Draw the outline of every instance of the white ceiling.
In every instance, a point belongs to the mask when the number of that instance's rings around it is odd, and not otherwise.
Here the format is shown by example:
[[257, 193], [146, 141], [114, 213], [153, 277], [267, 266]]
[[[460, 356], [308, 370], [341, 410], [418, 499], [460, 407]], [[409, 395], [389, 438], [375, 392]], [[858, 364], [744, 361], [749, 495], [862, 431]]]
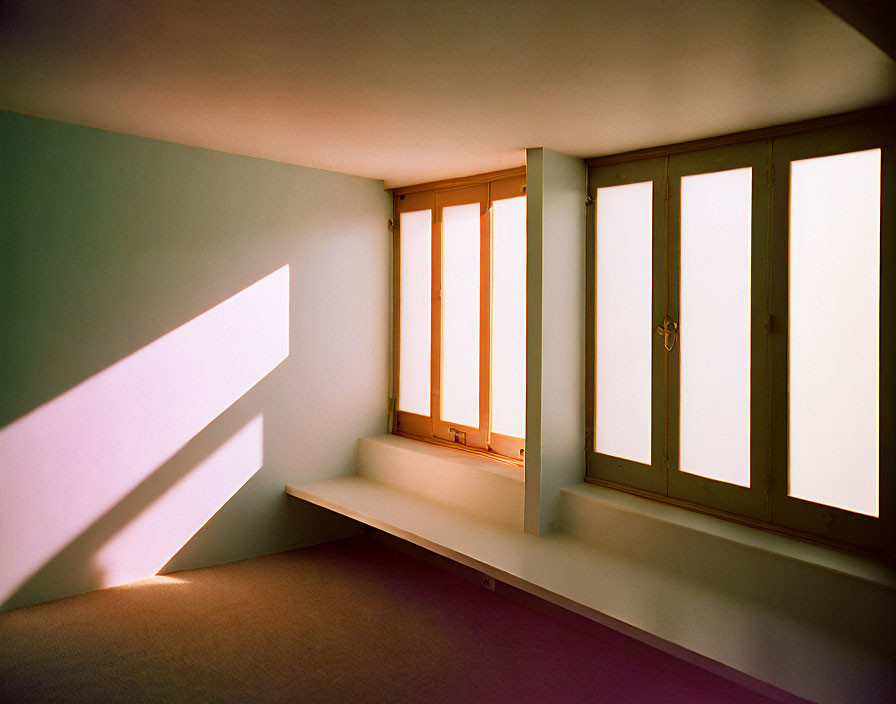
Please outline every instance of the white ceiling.
[[142, 3], [119, 0], [4, 0], [0, 8], [0, 108], [153, 138], [382, 179], [390, 187], [522, 165], [525, 147], [543, 146], [578, 156], [593, 156], [765, 126], [869, 106], [896, 98], [896, 62], [815, 0], [336, 0], [312, 2], [278, 0], [160, 0]]

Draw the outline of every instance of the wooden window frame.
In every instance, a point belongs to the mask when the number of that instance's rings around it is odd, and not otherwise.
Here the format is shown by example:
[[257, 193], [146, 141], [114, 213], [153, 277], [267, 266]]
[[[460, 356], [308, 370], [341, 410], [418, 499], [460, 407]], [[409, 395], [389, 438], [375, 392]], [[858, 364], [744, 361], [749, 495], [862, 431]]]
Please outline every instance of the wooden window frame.
[[[896, 438], [890, 430], [896, 426], [896, 334], [891, 323], [896, 319], [896, 134], [890, 125], [896, 123], [896, 105], [733, 135], [588, 160], [588, 203], [586, 215], [586, 391], [585, 438], [586, 480], [760, 528], [891, 562], [896, 562]], [[651, 467], [594, 452], [595, 348], [596, 195], [599, 187], [653, 180], [653, 315], [654, 327], [667, 315], [679, 321], [680, 188], [682, 176], [752, 166], [753, 174], [751, 277], [751, 487], [745, 488], [678, 471], [679, 345], [667, 354], [658, 335], [653, 337]], [[790, 162], [798, 160], [877, 148], [882, 150], [881, 183], [880, 438], [880, 514], [877, 518], [788, 496], [788, 266]]]
[[[495, 457], [521, 466], [524, 458], [525, 439], [493, 433], [490, 429], [491, 405], [491, 345], [492, 201], [526, 195], [525, 167], [503, 171], [393, 189], [393, 392], [394, 406], [392, 430], [394, 434], [437, 443]], [[444, 207], [480, 203], [479, 405], [479, 426], [474, 427], [447, 421], [441, 417], [441, 378], [442, 374], [441, 341], [442, 214]], [[430, 416], [425, 416], [399, 410], [400, 318], [401, 285], [400, 276], [400, 239], [401, 213], [430, 210], [432, 215], [431, 244], [431, 279]]]

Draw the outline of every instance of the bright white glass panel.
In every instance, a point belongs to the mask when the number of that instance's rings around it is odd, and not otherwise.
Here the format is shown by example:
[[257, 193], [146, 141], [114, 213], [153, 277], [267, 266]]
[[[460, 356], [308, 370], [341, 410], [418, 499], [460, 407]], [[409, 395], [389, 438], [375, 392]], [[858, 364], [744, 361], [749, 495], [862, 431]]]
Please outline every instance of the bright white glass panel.
[[525, 436], [526, 314], [526, 196], [494, 201], [492, 209], [492, 253], [491, 378], [491, 430], [496, 433], [521, 438]]
[[681, 183], [680, 305], [680, 426], [679, 463], [681, 471], [746, 487], [750, 486], [751, 203], [752, 168], [731, 170], [683, 177]]
[[399, 389], [398, 410], [430, 417], [431, 344], [431, 266], [431, 210], [400, 213], [400, 330]]
[[652, 215], [653, 181], [597, 189], [596, 254], [595, 451], [647, 464], [651, 463], [651, 353], [653, 329], [652, 320]]
[[480, 203], [445, 207], [442, 212], [442, 317], [441, 418], [445, 421], [473, 427], [479, 427], [480, 273]]
[[791, 496], [872, 516], [879, 516], [879, 407], [880, 185], [881, 151], [877, 149], [791, 162], [789, 269], [789, 492]]

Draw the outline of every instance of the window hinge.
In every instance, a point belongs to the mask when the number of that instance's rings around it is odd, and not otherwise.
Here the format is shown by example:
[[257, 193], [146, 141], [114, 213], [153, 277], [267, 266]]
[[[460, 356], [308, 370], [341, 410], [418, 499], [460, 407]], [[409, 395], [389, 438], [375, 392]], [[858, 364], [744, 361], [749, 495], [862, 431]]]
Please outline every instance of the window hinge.
[[588, 206], [593, 205], [595, 201], [593, 196], [591, 194], [587, 194], [585, 200], [585, 205]]
[[768, 334], [772, 333], [774, 329], [774, 319], [771, 313], [765, 313], [760, 316], [760, 324], [763, 331]]
[[663, 456], [662, 461], [662, 466], [664, 471], [669, 471], [670, 467], [670, 462], [668, 457], [667, 456]]
[[462, 445], [466, 445], [466, 433], [463, 431], [458, 431], [454, 428], [449, 428], [449, 438], [451, 442], [454, 442]]
[[390, 231], [394, 231], [395, 229], [395, 225], [394, 220], [390, 218], [387, 222], [387, 226]]

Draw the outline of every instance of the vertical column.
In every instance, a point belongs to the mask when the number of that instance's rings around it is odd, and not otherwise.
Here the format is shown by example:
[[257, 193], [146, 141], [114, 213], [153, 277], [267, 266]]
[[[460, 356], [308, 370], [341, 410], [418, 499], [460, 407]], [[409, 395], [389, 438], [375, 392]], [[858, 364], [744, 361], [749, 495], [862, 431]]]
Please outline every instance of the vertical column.
[[540, 148], [527, 150], [527, 396], [525, 494], [525, 529], [534, 534], [545, 533], [554, 522], [560, 487], [582, 481], [584, 474], [584, 333], [585, 216], [586, 170], [583, 160]]

